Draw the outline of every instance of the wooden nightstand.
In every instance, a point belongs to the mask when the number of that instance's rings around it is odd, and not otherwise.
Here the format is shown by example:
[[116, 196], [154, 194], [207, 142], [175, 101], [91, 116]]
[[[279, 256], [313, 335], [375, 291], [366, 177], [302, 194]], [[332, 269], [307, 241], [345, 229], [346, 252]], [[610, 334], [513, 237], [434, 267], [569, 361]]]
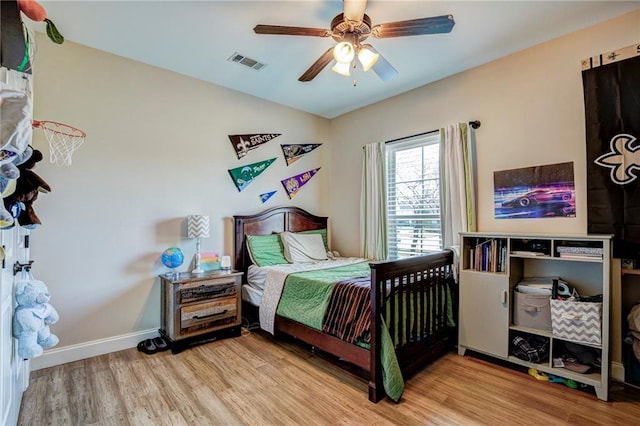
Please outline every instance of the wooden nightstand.
[[160, 334], [171, 342], [172, 350], [174, 354], [195, 345], [227, 337], [238, 337], [241, 332], [241, 283], [242, 273], [234, 271], [213, 271], [200, 274], [182, 273], [161, 275], [161, 289], [162, 305]]

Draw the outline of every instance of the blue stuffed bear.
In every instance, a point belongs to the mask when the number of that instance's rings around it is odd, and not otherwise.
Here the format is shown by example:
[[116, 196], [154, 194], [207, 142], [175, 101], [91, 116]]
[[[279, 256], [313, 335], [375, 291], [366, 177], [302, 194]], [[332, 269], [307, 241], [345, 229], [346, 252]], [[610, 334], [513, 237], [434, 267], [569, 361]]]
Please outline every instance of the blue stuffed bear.
[[13, 320], [13, 335], [18, 341], [18, 355], [25, 359], [31, 359], [42, 355], [44, 349], [57, 345], [59, 341], [58, 337], [50, 332], [49, 324], [57, 322], [59, 318], [59, 314], [52, 305], [48, 303], [50, 299], [50, 294], [45, 284], [41, 281], [31, 278], [17, 283], [15, 297], [18, 304], [15, 310]]

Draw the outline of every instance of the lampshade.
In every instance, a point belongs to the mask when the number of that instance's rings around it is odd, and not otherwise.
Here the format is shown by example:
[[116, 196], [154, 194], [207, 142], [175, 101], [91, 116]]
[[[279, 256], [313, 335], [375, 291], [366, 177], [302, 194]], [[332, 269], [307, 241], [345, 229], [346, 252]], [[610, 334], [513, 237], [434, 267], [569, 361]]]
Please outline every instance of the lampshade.
[[366, 0], [352, 0], [344, 3], [344, 16], [347, 20], [356, 21], [362, 20], [365, 11], [366, 5]]
[[341, 42], [337, 43], [333, 50], [333, 55], [335, 59], [338, 63], [351, 63], [355, 56], [355, 51], [356, 39], [353, 34], [346, 34]]
[[209, 216], [201, 215], [189, 215], [188, 218], [188, 238], [209, 238]]
[[331, 69], [335, 72], [345, 76], [350, 76], [350, 69], [351, 65], [350, 63], [346, 63], [336, 62], [336, 63]]
[[375, 50], [370, 44], [366, 44], [361, 46], [358, 52], [358, 58], [365, 72], [372, 68], [376, 63], [380, 55]]

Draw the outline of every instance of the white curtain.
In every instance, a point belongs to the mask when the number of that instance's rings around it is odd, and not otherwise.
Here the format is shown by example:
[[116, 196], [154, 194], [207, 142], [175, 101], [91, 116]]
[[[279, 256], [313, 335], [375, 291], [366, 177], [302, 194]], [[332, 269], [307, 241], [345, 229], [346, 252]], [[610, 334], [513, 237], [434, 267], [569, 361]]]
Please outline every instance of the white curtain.
[[360, 230], [361, 246], [361, 257], [377, 260], [383, 260], [387, 258], [387, 237], [386, 233], [387, 227], [386, 176], [385, 142], [364, 145], [364, 159], [362, 173], [362, 187], [360, 208], [361, 212]]
[[476, 204], [475, 195], [476, 191], [474, 155], [473, 148], [473, 132], [468, 127], [466, 123], [462, 123], [455, 125], [450, 125], [440, 130], [441, 140], [441, 171], [443, 247], [460, 246], [460, 232], [472, 232], [476, 230]]

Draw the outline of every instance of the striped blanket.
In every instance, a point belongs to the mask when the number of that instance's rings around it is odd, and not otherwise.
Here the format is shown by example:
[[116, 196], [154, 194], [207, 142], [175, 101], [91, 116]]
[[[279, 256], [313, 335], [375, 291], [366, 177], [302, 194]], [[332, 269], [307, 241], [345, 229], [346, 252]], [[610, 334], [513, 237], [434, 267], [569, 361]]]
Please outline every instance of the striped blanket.
[[333, 335], [352, 344], [363, 343], [369, 344], [371, 339], [370, 330], [371, 319], [370, 288], [370, 276], [365, 276], [341, 281], [334, 286], [322, 325], [323, 332]]

